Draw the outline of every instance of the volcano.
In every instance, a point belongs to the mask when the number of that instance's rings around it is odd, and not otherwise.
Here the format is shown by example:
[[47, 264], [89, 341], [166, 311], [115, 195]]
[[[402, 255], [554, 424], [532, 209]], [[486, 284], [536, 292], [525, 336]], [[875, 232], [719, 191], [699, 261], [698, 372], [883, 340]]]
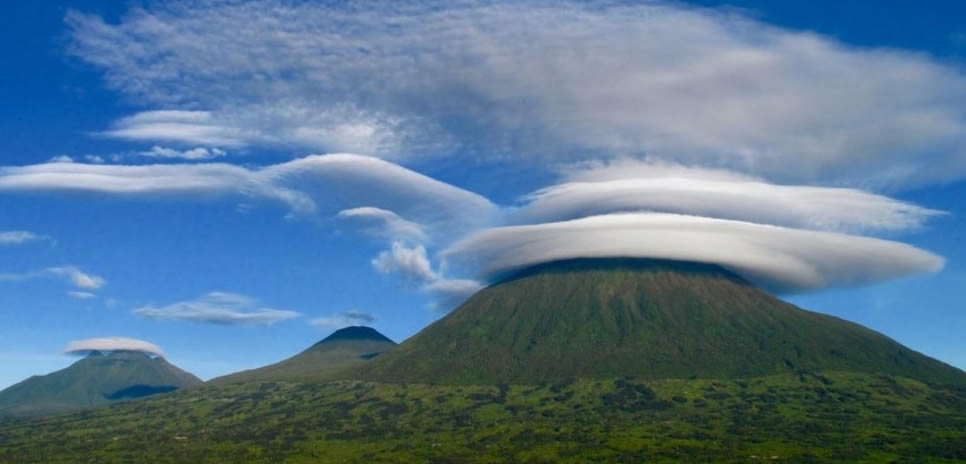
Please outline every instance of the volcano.
[[302, 352], [281, 362], [260, 368], [236, 373], [212, 380], [213, 384], [236, 382], [275, 380], [306, 381], [325, 380], [342, 370], [362, 364], [395, 346], [397, 344], [373, 328], [361, 326], [351, 326], [338, 330]]
[[136, 351], [121, 351], [101, 352], [95, 351], [64, 369], [42, 376], [33, 376], [0, 392], [0, 415], [28, 416], [57, 414], [171, 391], [200, 383], [201, 380], [171, 364], [163, 358]]
[[878, 332], [838, 318], [798, 308], [771, 295], [724, 268], [710, 264], [640, 259], [576, 259], [537, 265], [478, 292], [463, 305], [386, 354], [352, 371], [352, 377], [381, 382], [447, 384], [533, 384], [579, 378], [615, 378], [629, 376], [645, 379], [694, 378], [735, 379], [807, 371], [840, 371], [897, 375], [936, 384], [966, 385], [966, 373], [905, 347]]

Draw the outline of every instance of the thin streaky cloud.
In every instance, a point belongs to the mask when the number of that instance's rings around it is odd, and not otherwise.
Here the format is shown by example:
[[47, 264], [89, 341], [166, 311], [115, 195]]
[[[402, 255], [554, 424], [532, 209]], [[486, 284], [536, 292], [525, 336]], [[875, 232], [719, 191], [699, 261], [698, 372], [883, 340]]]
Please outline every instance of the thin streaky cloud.
[[253, 298], [242, 295], [224, 292], [211, 292], [195, 300], [178, 302], [163, 306], [156, 306], [148, 305], [139, 307], [132, 310], [133, 314], [149, 319], [184, 321], [230, 326], [241, 325], [253, 325], [270, 326], [280, 322], [302, 316], [299, 312], [257, 306]]

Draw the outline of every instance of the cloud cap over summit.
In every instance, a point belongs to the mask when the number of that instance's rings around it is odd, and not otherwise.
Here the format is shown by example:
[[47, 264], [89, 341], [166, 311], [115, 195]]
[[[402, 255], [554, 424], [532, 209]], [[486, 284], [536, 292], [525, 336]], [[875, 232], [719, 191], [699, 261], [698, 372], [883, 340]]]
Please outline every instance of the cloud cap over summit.
[[165, 354], [160, 347], [152, 343], [142, 340], [132, 338], [120, 337], [101, 337], [74, 341], [68, 344], [64, 351], [65, 354], [84, 355], [94, 352], [119, 351], [136, 351], [165, 358]]

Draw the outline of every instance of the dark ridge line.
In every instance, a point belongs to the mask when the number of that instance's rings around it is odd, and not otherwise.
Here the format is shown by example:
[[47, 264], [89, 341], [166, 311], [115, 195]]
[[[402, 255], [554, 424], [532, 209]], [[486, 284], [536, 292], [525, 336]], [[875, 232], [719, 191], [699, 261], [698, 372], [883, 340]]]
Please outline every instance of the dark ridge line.
[[661, 259], [652, 258], [608, 257], [585, 257], [583, 258], [571, 258], [546, 262], [507, 272], [497, 278], [492, 285], [498, 285], [511, 282], [537, 274], [560, 273], [567, 272], [593, 270], [651, 270], [658, 271], [663, 270], [702, 275], [723, 277], [745, 286], [756, 287], [744, 278], [720, 265], [694, 261]]

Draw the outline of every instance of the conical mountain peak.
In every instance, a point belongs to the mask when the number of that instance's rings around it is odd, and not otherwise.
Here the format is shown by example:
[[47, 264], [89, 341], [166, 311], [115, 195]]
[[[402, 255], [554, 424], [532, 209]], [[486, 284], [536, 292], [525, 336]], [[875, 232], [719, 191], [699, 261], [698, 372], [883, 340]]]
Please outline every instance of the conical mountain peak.
[[396, 343], [373, 328], [362, 326], [351, 326], [337, 330], [322, 340], [294, 356], [272, 365], [236, 373], [213, 380], [212, 383], [227, 383], [280, 380], [303, 381], [321, 381], [330, 379], [340, 371], [363, 364], [394, 347]]
[[0, 392], [0, 415], [41, 415], [52, 414], [106, 404], [119, 400], [135, 398], [170, 391], [200, 383], [200, 379], [176, 367], [160, 357], [138, 351], [119, 350], [115, 351], [105, 351], [93, 350], [68, 367], [50, 374], [32, 377]]
[[318, 343], [327, 343], [344, 340], [363, 340], [387, 342], [394, 343], [393, 341], [373, 328], [365, 326], [351, 326], [339, 329], [323, 339]]
[[966, 373], [913, 351], [876, 332], [838, 318], [803, 310], [768, 294], [718, 265], [642, 259], [577, 259], [540, 265], [520, 272], [475, 294], [463, 305], [396, 348], [352, 372], [352, 376], [374, 381], [424, 383], [536, 383], [574, 378], [610, 378], [628, 376], [643, 378], [732, 378], [770, 375], [805, 370], [835, 370], [893, 374], [931, 382], [966, 384]]

